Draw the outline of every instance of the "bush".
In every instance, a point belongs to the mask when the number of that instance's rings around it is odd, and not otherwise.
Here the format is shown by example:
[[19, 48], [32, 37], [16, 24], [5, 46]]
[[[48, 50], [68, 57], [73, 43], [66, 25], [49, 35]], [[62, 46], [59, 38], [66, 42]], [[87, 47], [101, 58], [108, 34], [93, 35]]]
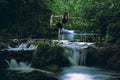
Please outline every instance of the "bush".
[[116, 42], [119, 38], [120, 40], [120, 22], [116, 22], [118, 23], [113, 23], [108, 26], [107, 35], [109, 41]]
[[51, 14], [51, 11], [47, 5], [47, 0], [3, 0], [1, 1], [0, 2], [0, 38], [4, 39], [15, 38], [44, 38], [48, 37], [49, 27], [49, 18]]
[[52, 65], [54, 64], [58, 66], [58, 67], [62, 67], [70, 65], [69, 64], [69, 62], [65, 54], [64, 48], [59, 46], [54, 46], [50, 45], [50, 43], [46, 41], [44, 42], [40, 42], [37, 49], [33, 54], [33, 66], [37, 68], [39, 68]]

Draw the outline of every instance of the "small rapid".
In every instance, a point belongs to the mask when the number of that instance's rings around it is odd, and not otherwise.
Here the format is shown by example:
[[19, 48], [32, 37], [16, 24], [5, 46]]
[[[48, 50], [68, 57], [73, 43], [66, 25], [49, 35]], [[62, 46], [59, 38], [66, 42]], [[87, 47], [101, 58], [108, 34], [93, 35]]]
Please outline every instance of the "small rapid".
[[72, 66], [85, 65], [86, 63], [86, 56], [87, 54], [85, 49], [90, 46], [94, 46], [94, 43], [90, 42], [92, 43], [88, 42], [71, 42], [67, 40], [63, 40], [59, 41], [53, 41], [54, 43], [57, 42], [59, 43], [57, 44], [65, 48], [66, 53], [68, 56], [69, 61], [70, 61]]
[[22, 43], [16, 47], [11, 47], [9, 44], [7, 49], [3, 49], [4, 52], [4, 50], [11, 51], [18, 51], [25, 50], [23, 51], [30, 50], [28, 51], [33, 50], [34, 50], [38, 47], [36, 45], [32, 44], [28, 45], [27, 43]]
[[9, 60], [11, 61], [5, 60], [7, 63], [9, 67], [8, 66], [8, 70], [17, 71], [19, 73], [29, 73], [35, 71], [42, 72], [40, 73], [45, 73], [47, 75], [56, 75], [54, 73], [44, 70], [38, 69], [31, 67], [31, 64], [27, 64], [23, 62], [19, 62], [19, 63], [14, 59]]

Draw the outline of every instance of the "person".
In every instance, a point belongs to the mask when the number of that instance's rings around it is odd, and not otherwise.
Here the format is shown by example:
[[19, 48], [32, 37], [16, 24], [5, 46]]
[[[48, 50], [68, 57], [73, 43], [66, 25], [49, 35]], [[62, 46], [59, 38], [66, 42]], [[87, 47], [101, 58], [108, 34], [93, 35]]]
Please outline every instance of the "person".
[[55, 25], [57, 24], [53, 23], [53, 19], [54, 15], [51, 15], [50, 20], [50, 26], [57, 26]]
[[56, 22], [56, 26], [58, 29], [62, 29], [63, 27], [63, 23], [59, 22], [57, 24]]
[[[62, 18], [62, 21], [61, 22], [53, 23], [53, 17], [55, 17], [54, 15], [51, 15], [50, 22], [50, 26], [54, 26], [58, 28], [58, 40], [60, 40], [61, 35], [63, 26], [65, 26], [65, 25], [68, 21], [68, 12], [64, 12], [64, 14]], [[57, 17], [61, 17], [62, 16], [57, 16]]]
[[58, 29], [58, 40], [60, 40], [62, 31], [63, 25], [63, 23], [59, 22], [57, 23], [56, 24], [56, 25]]
[[[60, 26], [59, 25], [63, 25], [66, 24], [68, 22], [68, 12], [65, 11], [63, 17], [62, 16], [54, 16], [54, 15], [51, 15], [51, 17], [50, 17], [50, 26], [55, 26], [59, 28]], [[61, 22], [58, 22], [58, 23], [53, 23], [53, 17], [60, 18], [62, 17], [62, 23]], [[58, 25], [58, 24], [60, 24]]]
[[68, 22], [68, 12], [64, 12], [63, 19], [62, 18], [62, 23], [65, 24]]

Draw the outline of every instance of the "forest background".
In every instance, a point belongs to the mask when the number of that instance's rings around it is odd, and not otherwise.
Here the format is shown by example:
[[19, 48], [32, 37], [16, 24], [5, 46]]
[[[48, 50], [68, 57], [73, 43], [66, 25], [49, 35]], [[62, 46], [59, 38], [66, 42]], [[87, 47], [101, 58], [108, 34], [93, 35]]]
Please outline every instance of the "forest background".
[[[102, 34], [102, 37], [104, 37], [106, 41], [107, 40], [112, 40], [113, 42], [120, 41], [120, 1], [118, 0], [0, 0], [0, 39], [6, 39], [19, 38], [17, 39], [25, 38], [29, 39], [34, 38], [51, 38], [57, 36], [57, 28], [50, 27], [49, 23], [51, 14], [56, 15], [63, 15], [65, 11], [66, 10], [69, 14], [70, 17], [78, 17], [81, 19], [77, 19], [69, 20], [66, 27], [65, 25], [65, 28], [69, 29], [73, 29], [78, 31], [79, 32], [95, 33]], [[61, 20], [57, 18], [55, 19], [54, 17], [54, 21], [55, 23], [60, 21]]]

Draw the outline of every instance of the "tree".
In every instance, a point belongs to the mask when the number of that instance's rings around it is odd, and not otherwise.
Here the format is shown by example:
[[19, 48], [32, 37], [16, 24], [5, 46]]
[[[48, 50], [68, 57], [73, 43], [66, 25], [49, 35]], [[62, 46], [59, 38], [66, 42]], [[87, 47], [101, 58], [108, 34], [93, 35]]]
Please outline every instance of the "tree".
[[1, 16], [0, 21], [0, 37], [3, 38], [30, 38], [28, 37], [33, 38], [40, 38], [48, 36], [49, 26], [49, 19], [51, 12], [46, 4], [47, 2], [47, 0], [2, 0], [4, 1], [0, 1], [0, 18]]

